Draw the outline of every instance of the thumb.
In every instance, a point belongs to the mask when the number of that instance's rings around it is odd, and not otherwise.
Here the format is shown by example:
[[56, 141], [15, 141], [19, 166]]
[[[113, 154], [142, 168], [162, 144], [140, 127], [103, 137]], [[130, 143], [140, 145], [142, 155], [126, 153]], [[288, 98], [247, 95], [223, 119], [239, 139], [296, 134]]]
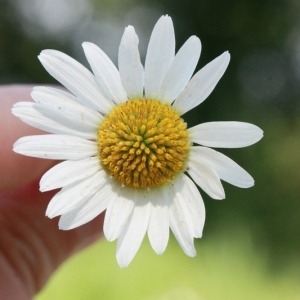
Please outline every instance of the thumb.
[[46, 169], [53, 165], [52, 161], [30, 158], [12, 153], [12, 145], [19, 136], [38, 133], [39, 131], [18, 121], [8, 110], [2, 110], [2, 102], [5, 98], [5, 107], [11, 107], [15, 101], [28, 100], [31, 87], [25, 86], [0, 87], [0, 121], [5, 120], [5, 127], [1, 126], [0, 137], [1, 146], [6, 141], [5, 147], [0, 148], [0, 173], [1, 177], [0, 212], [1, 229], [0, 234], [0, 299], [31, 299], [43, 286], [51, 275], [60, 264], [74, 253], [89, 245], [102, 235], [103, 216], [99, 216], [91, 222], [71, 231], [62, 231], [58, 229], [57, 218], [51, 220], [45, 217], [45, 210], [51, 198], [56, 192], [40, 193], [38, 189], [38, 179]]

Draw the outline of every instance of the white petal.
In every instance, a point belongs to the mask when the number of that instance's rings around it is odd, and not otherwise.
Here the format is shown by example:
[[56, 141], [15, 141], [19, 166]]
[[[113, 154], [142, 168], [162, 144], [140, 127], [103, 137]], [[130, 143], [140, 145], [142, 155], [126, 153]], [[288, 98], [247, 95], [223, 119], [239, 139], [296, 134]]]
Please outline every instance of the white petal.
[[113, 197], [114, 197], [113, 190], [113, 185], [108, 183], [103, 185], [94, 195], [83, 204], [79, 207], [72, 211], [62, 215], [59, 221], [59, 228], [63, 230], [69, 230], [77, 227], [87, 223], [96, 217], [105, 210], [109, 202], [114, 200]]
[[49, 73], [52, 76], [78, 97], [78, 101], [89, 107], [97, 110], [106, 114], [114, 107], [113, 103], [102, 95], [98, 86], [92, 73], [74, 59], [63, 53], [55, 50], [44, 50], [38, 57], [45, 68]]
[[118, 61], [120, 75], [122, 83], [130, 99], [143, 98], [144, 76], [144, 71], [143, 66], [141, 63], [140, 56], [138, 48], [139, 39], [135, 32], [134, 27], [128, 26], [126, 28], [120, 43]]
[[46, 87], [34, 87], [33, 91], [31, 95], [35, 102], [56, 108], [63, 112], [68, 118], [76, 120], [92, 127], [98, 127], [100, 123], [104, 120], [104, 117], [97, 111], [79, 103], [77, 98], [70, 94], [60, 90], [52, 88]]
[[204, 161], [199, 158], [197, 160], [189, 160], [187, 167], [187, 171], [192, 178], [198, 186], [208, 194], [211, 198], [220, 200], [225, 198], [225, 193], [219, 177], [215, 170], [214, 170], [210, 167], [206, 165], [205, 165]]
[[183, 199], [185, 199], [185, 204], [187, 205], [193, 224], [194, 237], [201, 238], [205, 221], [205, 208], [204, 203], [199, 191], [193, 181], [189, 177], [182, 173], [183, 174], [179, 174], [174, 182], [174, 187], [176, 188], [177, 192], [181, 194]]
[[94, 44], [86, 42], [82, 44], [87, 59], [97, 79], [97, 82], [105, 96], [113, 101], [117, 104], [123, 103], [127, 100], [127, 96], [122, 84], [118, 70], [106, 54], [98, 47]]
[[19, 102], [13, 105], [12, 112], [13, 114], [18, 117], [24, 122], [29, 125], [51, 133], [60, 134], [72, 135], [83, 138], [88, 139], [94, 139], [97, 134], [89, 132], [84, 132], [69, 128], [46, 117], [41, 113], [34, 108], [35, 103], [29, 102]]
[[46, 214], [49, 218], [53, 218], [59, 215], [67, 213], [77, 208], [87, 201], [96, 193], [96, 191], [104, 185], [106, 181], [106, 175], [104, 171], [99, 171], [85, 179], [75, 182], [61, 189], [51, 200], [46, 210]]
[[187, 255], [192, 257], [196, 255], [196, 253], [193, 242], [193, 237], [194, 233], [193, 224], [191, 220], [191, 216], [187, 207], [185, 204], [185, 200], [175, 186], [171, 188], [171, 183], [169, 190], [174, 190], [165, 192], [169, 193], [173, 200], [171, 205], [169, 209], [169, 213], [170, 227], [172, 231], [178, 242], [183, 250]]
[[206, 163], [207, 164], [216, 171], [220, 178], [221, 179], [229, 183], [238, 187], [244, 188], [248, 188], [254, 185], [254, 181], [250, 174], [249, 174], [242, 168], [236, 163], [228, 157], [212, 149], [204, 147], [199, 146], [195, 146], [190, 148], [190, 160], [197, 161], [198, 158], [205, 159]]
[[86, 140], [78, 137], [63, 135], [54, 135], [51, 134], [47, 135], [41, 135], [29, 136], [23, 137], [16, 141], [13, 147], [13, 151], [24, 155], [42, 158], [52, 159], [67, 160], [76, 160], [81, 159], [92, 156], [97, 155], [98, 152], [97, 143], [92, 141]]
[[150, 203], [147, 198], [147, 191], [137, 190], [133, 191], [134, 203], [135, 201], [134, 208], [132, 214], [127, 223], [123, 229], [118, 239], [117, 246], [117, 260], [120, 267], [127, 267], [135, 255], [139, 248], [141, 244], [147, 229], [149, 222], [150, 213], [151, 209]]
[[200, 124], [188, 129], [189, 136], [192, 142], [206, 146], [210, 147], [229, 148], [236, 148], [245, 147], [253, 144], [259, 141], [263, 136], [263, 131], [258, 127], [252, 124], [241, 122], [209, 122]]
[[151, 99], [155, 99], [157, 96], [165, 76], [174, 58], [175, 52], [175, 35], [172, 20], [169, 16], [162, 16], [158, 21], [154, 27], [153, 31], [151, 35], [148, 47], [147, 52], [145, 64], [145, 94], [146, 98]]
[[134, 205], [133, 197], [132, 196], [133, 192], [131, 188], [124, 187], [115, 192], [116, 196], [115, 200], [110, 202], [107, 208], [104, 223], [103, 229], [105, 237], [108, 241], [112, 241], [118, 238], [124, 226], [132, 212]]
[[95, 126], [91, 126], [88, 123], [89, 120], [87, 120], [85, 115], [76, 109], [70, 107], [66, 110], [62, 108], [58, 108], [51, 106], [37, 103], [33, 103], [33, 108], [48, 118], [53, 120], [62, 125], [68, 128], [70, 128], [76, 131], [84, 133], [89, 136], [89, 138], [97, 138], [97, 130], [99, 126], [93, 125]]
[[155, 188], [150, 190], [149, 195], [151, 206], [151, 213], [149, 221], [148, 230], [148, 236], [152, 247], [157, 254], [162, 254], [166, 249], [169, 238], [169, 216], [168, 207], [170, 204], [170, 199], [165, 198], [165, 194], [161, 190], [160, 188]]
[[101, 169], [100, 163], [98, 157], [89, 157], [83, 160], [71, 161], [64, 161], [60, 163], [53, 167], [45, 173], [42, 177], [40, 181], [40, 191], [47, 191], [66, 186], [79, 180], [85, 179], [95, 173]]
[[230, 55], [228, 52], [224, 52], [224, 53], [209, 63], [194, 75], [190, 82], [188, 84], [186, 88], [178, 97], [175, 101], [173, 107], [177, 110], [182, 114], [192, 109], [197, 106], [205, 100], [210, 94], [213, 90], [220, 79], [223, 75], [229, 63], [230, 59]]
[[159, 93], [158, 98], [165, 101], [172, 103], [184, 89], [189, 81], [197, 65], [200, 56], [201, 50], [201, 43], [198, 37], [192, 35], [181, 48], [176, 55], [164, 79], [161, 87]]

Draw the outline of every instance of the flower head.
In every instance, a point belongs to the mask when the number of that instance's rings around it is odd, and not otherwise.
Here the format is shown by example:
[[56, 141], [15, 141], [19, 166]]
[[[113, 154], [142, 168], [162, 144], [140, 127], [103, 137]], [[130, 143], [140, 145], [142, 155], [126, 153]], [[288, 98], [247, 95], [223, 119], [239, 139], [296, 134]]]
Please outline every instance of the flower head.
[[117, 239], [117, 260], [121, 267], [127, 266], [135, 255], [141, 244], [146, 231], [153, 248], [157, 254], [162, 254], [167, 246], [170, 227], [186, 255], [192, 256], [196, 254], [193, 242], [195, 237], [201, 237], [205, 219], [205, 210], [203, 201], [195, 183], [210, 196], [215, 199], [225, 199], [225, 194], [220, 179], [239, 187], [248, 188], [254, 184], [252, 177], [228, 157], [207, 147], [235, 148], [249, 146], [262, 138], [262, 130], [252, 124], [237, 122], [210, 122], [188, 128], [181, 115], [197, 106], [208, 97], [227, 68], [230, 58], [229, 52], [225, 52], [192, 76], [200, 56], [201, 46], [200, 40], [195, 36], [190, 37], [175, 56], [175, 39], [172, 19], [168, 16], [162, 16], [155, 25], [150, 39], [144, 68], [141, 63], [138, 48], [138, 38], [132, 25], [126, 28], [119, 47], [118, 70], [104, 52], [94, 44], [84, 42], [83, 47], [93, 73], [67, 55], [55, 50], [43, 50], [39, 58], [46, 70], [73, 94], [49, 87], [35, 87], [32, 93], [33, 103], [20, 102], [13, 106], [12, 112], [26, 123], [51, 133], [20, 138], [14, 145], [14, 151], [24, 155], [52, 159], [64, 160], [45, 173], [40, 182], [40, 191], [62, 188], [50, 201], [46, 214], [50, 218], [61, 215], [58, 226], [64, 230], [72, 229], [88, 222], [105, 210], [104, 233], [109, 242]]

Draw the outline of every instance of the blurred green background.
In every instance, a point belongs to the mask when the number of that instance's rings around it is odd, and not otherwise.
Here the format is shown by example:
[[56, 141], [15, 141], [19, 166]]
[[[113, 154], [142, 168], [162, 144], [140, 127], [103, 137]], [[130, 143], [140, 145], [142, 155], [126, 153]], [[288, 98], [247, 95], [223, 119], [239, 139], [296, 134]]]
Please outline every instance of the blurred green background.
[[172, 238], [164, 255], [159, 257], [154, 254], [146, 238], [141, 250], [127, 269], [119, 269], [115, 259], [115, 243], [108, 243], [104, 239], [89, 249], [80, 253], [62, 266], [43, 291], [37, 296], [36, 300], [61, 299], [187, 299], [196, 300], [212, 299], [300, 299], [300, 252], [300, 183], [300, 0], [161, 0], [0, 0], [0, 84], [23, 83], [45, 84], [55, 82], [40, 65], [37, 56], [42, 49], [55, 49], [63, 51], [87, 65], [81, 46], [82, 41], [89, 41], [97, 44], [116, 62], [118, 47], [125, 26], [133, 24], [139, 36], [141, 53], [144, 60], [148, 41], [154, 24], [162, 14], [168, 14], [173, 18], [178, 49], [190, 35], [197, 35], [201, 40], [203, 49], [197, 70], [228, 49], [232, 56], [229, 68], [212, 94], [205, 102], [185, 116], [189, 126], [208, 121], [243, 121], [255, 124], [264, 130], [265, 138], [257, 144], [244, 149], [220, 150], [247, 170], [256, 180], [254, 188], [244, 190], [225, 184], [226, 201], [214, 201], [202, 192], [207, 211], [207, 218], [203, 238], [195, 241], [198, 254], [196, 258], [189, 258], [184, 255], [176, 241]]

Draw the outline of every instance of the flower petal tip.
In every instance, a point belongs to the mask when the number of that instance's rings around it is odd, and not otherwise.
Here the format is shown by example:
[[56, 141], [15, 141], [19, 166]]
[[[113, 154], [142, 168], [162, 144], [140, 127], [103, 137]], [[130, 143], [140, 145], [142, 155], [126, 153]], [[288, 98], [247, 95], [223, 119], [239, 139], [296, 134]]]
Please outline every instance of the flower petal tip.
[[254, 186], [255, 182], [253, 178], [251, 176], [251, 180], [249, 179], [246, 183], [245, 181], [244, 186], [241, 186], [241, 188], [250, 188]]
[[90, 47], [92, 47], [94, 44], [90, 42], [85, 41], [85, 42], [82, 43], [83, 50], [84, 49]]
[[264, 131], [259, 127], [253, 124], [251, 124], [253, 127], [253, 132], [255, 136], [255, 138], [253, 144], [256, 143], [261, 140], [264, 136]]
[[157, 22], [157, 24], [161, 22], [164, 22], [166, 24], [168, 23], [169, 25], [173, 25], [173, 23], [172, 18], [168, 15], [167, 14], [162, 16], [161, 17]]
[[225, 193], [226, 192], [222, 193], [217, 193], [219, 194], [215, 193], [214, 197], [213, 195], [210, 195], [213, 199], [218, 200], [224, 200], [226, 198]]
[[230, 51], [225, 51], [224, 53], [225, 59], [227, 63], [228, 64], [229, 64], [231, 57], [230, 53], [228, 52]]
[[129, 261], [118, 259], [118, 258], [117, 256], [117, 261], [120, 268], [124, 268], [128, 267], [128, 266], [130, 263], [130, 261]]
[[125, 31], [130, 30], [134, 30], [134, 26], [130, 25], [129, 24], [126, 28], [125, 26]]
[[56, 213], [52, 211], [47, 208], [46, 213], [45, 211], [45, 215], [50, 219], [53, 219], [55, 217], [59, 215], [59, 214]]
[[23, 154], [21, 150], [20, 149], [19, 145], [18, 140], [13, 144], [13, 146], [12, 150], [16, 153], [21, 154]]
[[156, 248], [155, 250], [153, 247], [153, 249], [157, 255], [162, 255], [165, 251], [167, 244], [164, 248], [158, 249]]
[[58, 230], [64, 230], [65, 231], [69, 230], [69, 228], [65, 228], [65, 227], [59, 224], [58, 228], [60, 229]]
[[194, 249], [190, 249], [189, 251], [185, 250], [187, 251], [184, 251], [187, 256], [191, 257], [195, 257], [197, 254], [196, 250]]
[[42, 58], [46, 58], [46, 56], [48, 56], [56, 52], [58, 52], [57, 50], [45, 49], [46, 50], [42, 50], [38, 56], [39, 60], [44, 59]]
[[42, 184], [40, 181], [39, 191], [42, 192], [46, 192], [52, 190], [54, 189], [50, 187], [49, 189], [49, 185], [45, 184]]
[[72, 229], [76, 227], [69, 224], [64, 224], [60, 221], [59, 220], [58, 227], [61, 231], [62, 230], [67, 231], [67, 230], [71, 230]]
[[49, 219], [53, 219], [55, 216], [51, 214], [47, 211], [45, 212], [45, 216], [49, 218]]

